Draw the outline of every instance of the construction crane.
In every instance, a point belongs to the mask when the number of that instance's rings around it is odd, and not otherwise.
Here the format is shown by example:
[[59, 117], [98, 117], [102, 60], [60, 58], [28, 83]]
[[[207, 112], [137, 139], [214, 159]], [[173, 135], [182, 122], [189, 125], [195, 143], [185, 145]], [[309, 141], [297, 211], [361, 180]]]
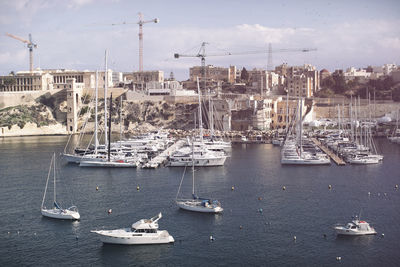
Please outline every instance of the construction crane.
[[130, 24], [138, 24], [139, 26], [139, 71], [142, 72], [143, 72], [143, 24], [150, 23], [155, 22], [153, 23], [158, 23], [160, 19], [156, 18], [151, 20], [146, 20], [148, 21], [143, 20], [143, 14], [139, 12], [138, 14], [139, 16], [139, 21], [134, 23], [125, 22], [121, 23], [112, 24], [113, 26], [117, 25]]
[[33, 48], [37, 48], [37, 44], [35, 43], [33, 43], [31, 34], [29, 34], [29, 41], [17, 36], [7, 33], [5, 34], [10, 37], [20, 41], [27, 44], [27, 48], [29, 49], [29, 54], [30, 70], [31, 74], [33, 71]]
[[201, 59], [202, 75], [203, 77], [204, 89], [206, 85], [205, 68], [205, 58], [208, 57], [220, 56], [241, 55], [262, 54], [267, 54], [285, 52], [307, 52], [314, 51], [318, 50], [315, 48], [311, 48], [289, 49], [281, 49], [273, 50], [272, 52], [271, 45], [268, 50], [259, 50], [240, 52], [228, 52], [216, 54], [206, 54], [205, 50], [205, 46], [209, 43], [203, 42], [198, 53], [189, 55], [187, 54], [181, 54], [175, 53], [173, 57], [177, 59], [181, 57], [197, 57]]

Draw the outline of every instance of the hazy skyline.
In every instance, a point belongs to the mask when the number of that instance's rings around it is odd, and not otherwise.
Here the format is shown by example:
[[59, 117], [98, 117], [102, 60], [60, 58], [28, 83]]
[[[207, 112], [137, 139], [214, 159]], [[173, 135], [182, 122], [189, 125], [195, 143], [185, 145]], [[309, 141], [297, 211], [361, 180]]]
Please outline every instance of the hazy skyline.
[[[278, 65], [286, 62], [290, 65], [298, 65], [308, 63], [316, 65], [318, 69], [326, 68], [332, 71], [339, 68], [375, 66], [387, 63], [400, 63], [400, 2], [396, 1], [251, 1], [172, 1], [75, 0], [71, 1], [53, 0], [0, 0], [0, 75], [7, 75], [10, 71], [29, 70], [29, 54], [25, 44], [4, 35], [7, 32], [27, 39], [30, 32], [38, 46], [34, 51], [34, 67], [75, 69], [79, 70], [104, 68], [104, 50], [109, 49], [109, 68], [118, 71], [138, 71], [138, 25], [132, 24], [111, 26], [115, 23], [129, 22], [134, 23], [138, 21], [138, 12], [142, 12], [146, 21], [157, 17], [161, 22], [157, 24], [151, 23], [144, 25], [144, 70], [163, 70], [167, 78], [172, 70], [179, 80], [188, 79], [189, 67], [201, 64], [199, 58], [173, 58], [174, 53], [196, 54], [202, 42], [208, 42], [207, 52], [212, 53], [237, 52], [267, 49], [270, 42], [273, 49], [290, 48], [318, 48], [316, 52], [302, 53], [273, 53], [273, 64]], [[268, 54], [215, 57], [206, 58], [206, 64], [226, 67], [230, 65], [249, 68], [266, 68]]]

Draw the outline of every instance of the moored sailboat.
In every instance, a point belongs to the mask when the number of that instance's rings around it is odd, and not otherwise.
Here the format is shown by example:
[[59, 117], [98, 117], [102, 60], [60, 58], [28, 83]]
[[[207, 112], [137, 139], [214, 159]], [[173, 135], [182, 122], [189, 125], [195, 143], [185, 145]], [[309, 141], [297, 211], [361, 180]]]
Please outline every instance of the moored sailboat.
[[[55, 152], [50, 163], [50, 165], [47, 180], [42, 202], [41, 207], [41, 214], [44, 216], [59, 219], [78, 220], [80, 219], [80, 215], [76, 206], [72, 206], [68, 208], [65, 209], [60, 206], [56, 199], [56, 173]], [[54, 202], [53, 200], [54, 207], [52, 208], [46, 208], [44, 205], [46, 195], [48, 186], [49, 179], [51, 174], [52, 167], [53, 165], [54, 191], [53, 190]]]

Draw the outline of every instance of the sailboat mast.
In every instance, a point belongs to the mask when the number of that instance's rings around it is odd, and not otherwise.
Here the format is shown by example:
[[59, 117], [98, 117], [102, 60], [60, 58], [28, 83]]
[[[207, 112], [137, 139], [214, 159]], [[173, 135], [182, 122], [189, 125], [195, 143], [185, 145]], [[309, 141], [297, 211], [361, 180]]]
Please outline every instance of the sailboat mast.
[[192, 144], [192, 195], [193, 197], [195, 193], [194, 188], [194, 179], [195, 173], [194, 175], [195, 170], [194, 165], [194, 139], [193, 137]]
[[123, 107], [122, 102], [122, 94], [120, 97], [120, 143], [122, 140], [122, 121], [123, 123], [122, 116], [122, 105]]
[[300, 98], [300, 117], [299, 115], [300, 119], [300, 157], [302, 153], [303, 148], [302, 150], [302, 123], [303, 125], [302, 121], [303, 117], [302, 110], [303, 103], [302, 105], [302, 98]]
[[56, 169], [55, 158], [55, 152], [53, 155], [53, 165], [54, 181], [54, 203], [56, 203], [56, 174], [55, 167]]
[[201, 92], [199, 84], [199, 80], [197, 76], [198, 97], [199, 101], [199, 125], [200, 137], [200, 141], [203, 142], [203, 135], [202, 120], [201, 103]]
[[288, 134], [289, 128], [289, 91], [287, 91], [286, 102], [286, 137], [285, 137], [286, 139]]
[[98, 72], [96, 69], [96, 75], [95, 98], [95, 154], [97, 154], [98, 145]]
[[47, 191], [49, 179], [51, 172], [51, 168], [54, 155], [53, 156], [51, 160], [49, 169], [48, 174], [48, 175], [47, 179], [44, 193], [41, 206], [43, 208], [45, 198]]
[[106, 146], [108, 142], [107, 129], [107, 95], [108, 85], [107, 61], [107, 50], [105, 50], [105, 63], [104, 82], [104, 127], [105, 127], [104, 131], [105, 135], [104, 143]]
[[109, 116], [109, 120], [108, 135], [109, 135], [108, 142], [108, 161], [110, 161], [111, 142], [111, 123], [112, 107], [112, 92], [110, 95], [110, 107]]
[[211, 100], [211, 93], [209, 88], [208, 92], [209, 96], [209, 115], [210, 131], [211, 133], [210, 134], [212, 138], [214, 135], [214, 123], [213, 119], [214, 121], [213, 114], [213, 106]]

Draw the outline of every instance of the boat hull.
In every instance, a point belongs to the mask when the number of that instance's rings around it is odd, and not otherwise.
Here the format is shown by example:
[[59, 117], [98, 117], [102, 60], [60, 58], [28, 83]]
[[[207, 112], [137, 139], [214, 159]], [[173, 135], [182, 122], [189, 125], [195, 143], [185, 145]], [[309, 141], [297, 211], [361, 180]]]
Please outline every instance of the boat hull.
[[223, 208], [219, 207], [207, 207], [203, 206], [200, 204], [195, 204], [191, 201], [178, 201], [176, 202], [179, 208], [186, 210], [195, 212], [210, 213], [221, 213], [223, 210]]
[[46, 209], [42, 208], [41, 211], [41, 212], [43, 216], [57, 219], [74, 220], [78, 220], [80, 219], [80, 215], [79, 212], [66, 209], [67, 210], [53, 209]]
[[[223, 157], [217, 158], [199, 159], [195, 159], [194, 162], [194, 166], [200, 167], [217, 166], [223, 166], [225, 162], [226, 158], [225, 156]], [[177, 160], [170, 160], [169, 162], [169, 166], [174, 167], [181, 167], [188, 166], [193, 164], [191, 158], [183, 158], [185, 159]]]
[[113, 231], [108, 231], [104, 230], [102, 231], [92, 231], [100, 236], [100, 240], [104, 243], [109, 244], [132, 245], [142, 245], [161, 244], [174, 243], [174, 238], [170, 235], [165, 230], [161, 231], [157, 231], [157, 233], [151, 234], [147, 234], [143, 235], [130, 232], [128, 232], [122, 236], [113, 235]]
[[84, 167], [95, 167], [114, 168], [136, 168], [138, 164], [134, 163], [124, 162], [117, 162], [99, 161], [81, 161], [79, 165], [79, 166]]
[[357, 236], [364, 235], [374, 235], [378, 233], [376, 231], [372, 229], [367, 231], [359, 231], [355, 230], [347, 229], [343, 227], [335, 227], [335, 232], [336, 230], [337, 235]]

